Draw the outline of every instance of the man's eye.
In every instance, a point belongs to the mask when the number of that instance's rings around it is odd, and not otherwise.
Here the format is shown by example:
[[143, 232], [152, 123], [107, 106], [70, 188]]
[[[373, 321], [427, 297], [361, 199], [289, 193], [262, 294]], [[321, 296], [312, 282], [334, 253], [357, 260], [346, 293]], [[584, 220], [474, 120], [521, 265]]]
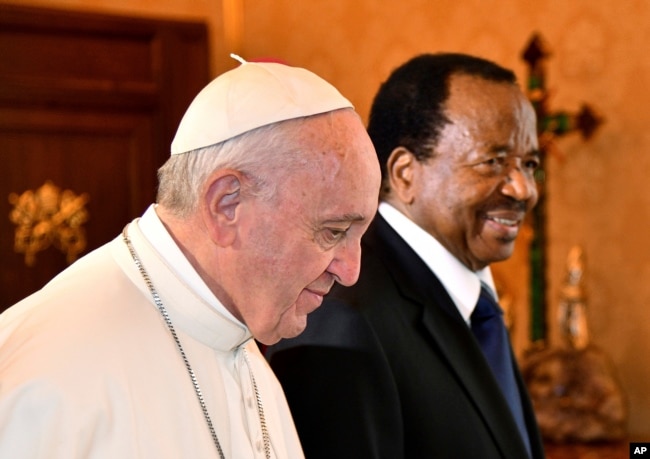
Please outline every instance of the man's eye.
[[505, 162], [505, 158], [501, 157], [494, 157], [485, 161], [485, 164], [492, 166], [499, 166], [504, 164]]
[[500, 172], [503, 168], [505, 164], [505, 159], [502, 157], [496, 156], [485, 160], [478, 164], [478, 170], [491, 174]]
[[525, 167], [533, 171], [537, 170], [539, 168], [540, 164], [539, 160], [535, 159], [530, 159], [525, 162]]

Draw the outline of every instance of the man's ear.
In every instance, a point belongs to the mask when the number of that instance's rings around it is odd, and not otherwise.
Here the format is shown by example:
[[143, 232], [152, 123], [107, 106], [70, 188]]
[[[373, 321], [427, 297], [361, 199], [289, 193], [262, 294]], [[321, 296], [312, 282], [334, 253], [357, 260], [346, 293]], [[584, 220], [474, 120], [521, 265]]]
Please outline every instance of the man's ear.
[[232, 244], [237, 237], [238, 221], [241, 209], [241, 194], [243, 175], [236, 170], [223, 169], [213, 173], [206, 182], [204, 191], [200, 198], [202, 215], [208, 232], [213, 240], [219, 245], [224, 247]]
[[391, 192], [403, 203], [407, 205], [412, 203], [414, 198], [414, 177], [417, 160], [411, 151], [403, 147], [398, 147], [391, 152], [387, 162], [387, 170]]

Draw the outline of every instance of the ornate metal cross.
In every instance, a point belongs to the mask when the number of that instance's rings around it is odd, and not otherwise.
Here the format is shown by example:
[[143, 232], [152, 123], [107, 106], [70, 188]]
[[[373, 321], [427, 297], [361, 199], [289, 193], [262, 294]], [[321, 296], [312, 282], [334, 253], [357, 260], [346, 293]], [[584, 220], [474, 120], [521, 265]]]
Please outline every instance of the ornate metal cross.
[[536, 176], [539, 192], [539, 200], [531, 215], [532, 225], [534, 231], [530, 249], [530, 263], [531, 267], [530, 288], [531, 310], [531, 339], [534, 344], [543, 344], [546, 337], [546, 313], [547, 309], [546, 290], [546, 204], [545, 187], [547, 176], [546, 164], [549, 152], [554, 148], [553, 141], [558, 137], [574, 132], [579, 132], [584, 140], [589, 140], [603, 121], [588, 104], [583, 104], [577, 114], [561, 110], [553, 111], [548, 109], [549, 95], [546, 88], [546, 77], [545, 60], [551, 55], [540, 35], [536, 32], [529, 41], [521, 56], [528, 66], [527, 92], [536, 112], [541, 158], [541, 165]]

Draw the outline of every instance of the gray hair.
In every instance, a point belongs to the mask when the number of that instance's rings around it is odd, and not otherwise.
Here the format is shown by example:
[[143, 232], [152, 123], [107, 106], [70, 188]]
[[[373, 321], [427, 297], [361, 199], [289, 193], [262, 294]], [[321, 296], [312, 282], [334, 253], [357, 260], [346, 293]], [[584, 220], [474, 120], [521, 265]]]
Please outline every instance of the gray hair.
[[282, 177], [274, 172], [291, 173], [300, 167], [307, 159], [300, 152], [292, 134], [300, 129], [306, 118], [298, 118], [261, 127], [219, 143], [185, 153], [171, 156], [158, 171], [159, 188], [156, 201], [178, 217], [185, 217], [197, 210], [200, 191], [205, 182], [214, 171], [224, 168], [229, 168], [242, 172], [248, 179], [251, 185], [242, 191], [268, 200], [274, 196], [279, 182], [272, 177]]

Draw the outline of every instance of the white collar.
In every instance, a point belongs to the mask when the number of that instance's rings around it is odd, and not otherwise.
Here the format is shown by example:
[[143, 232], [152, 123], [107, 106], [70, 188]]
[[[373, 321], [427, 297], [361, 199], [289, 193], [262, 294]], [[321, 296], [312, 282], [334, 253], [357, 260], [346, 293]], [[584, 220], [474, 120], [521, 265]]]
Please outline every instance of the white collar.
[[148, 207], [143, 216], [136, 222], [142, 233], [152, 246], [154, 246], [171, 270], [201, 298], [231, 320], [242, 326], [245, 326], [227, 310], [224, 306], [209, 288], [182, 252], [169, 233], [155, 211], [157, 205], [153, 204]]
[[380, 202], [378, 211], [387, 222], [405, 241], [439, 279], [454, 302], [463, 319], [468, 323], [472, 312], [476, 305], [480, 294], [481, 282], [485, 283], [495, 292], [494, 282], [489, 266], [476, 272], [470, 270], [454, 256], [432, 236], [387, 202]]

